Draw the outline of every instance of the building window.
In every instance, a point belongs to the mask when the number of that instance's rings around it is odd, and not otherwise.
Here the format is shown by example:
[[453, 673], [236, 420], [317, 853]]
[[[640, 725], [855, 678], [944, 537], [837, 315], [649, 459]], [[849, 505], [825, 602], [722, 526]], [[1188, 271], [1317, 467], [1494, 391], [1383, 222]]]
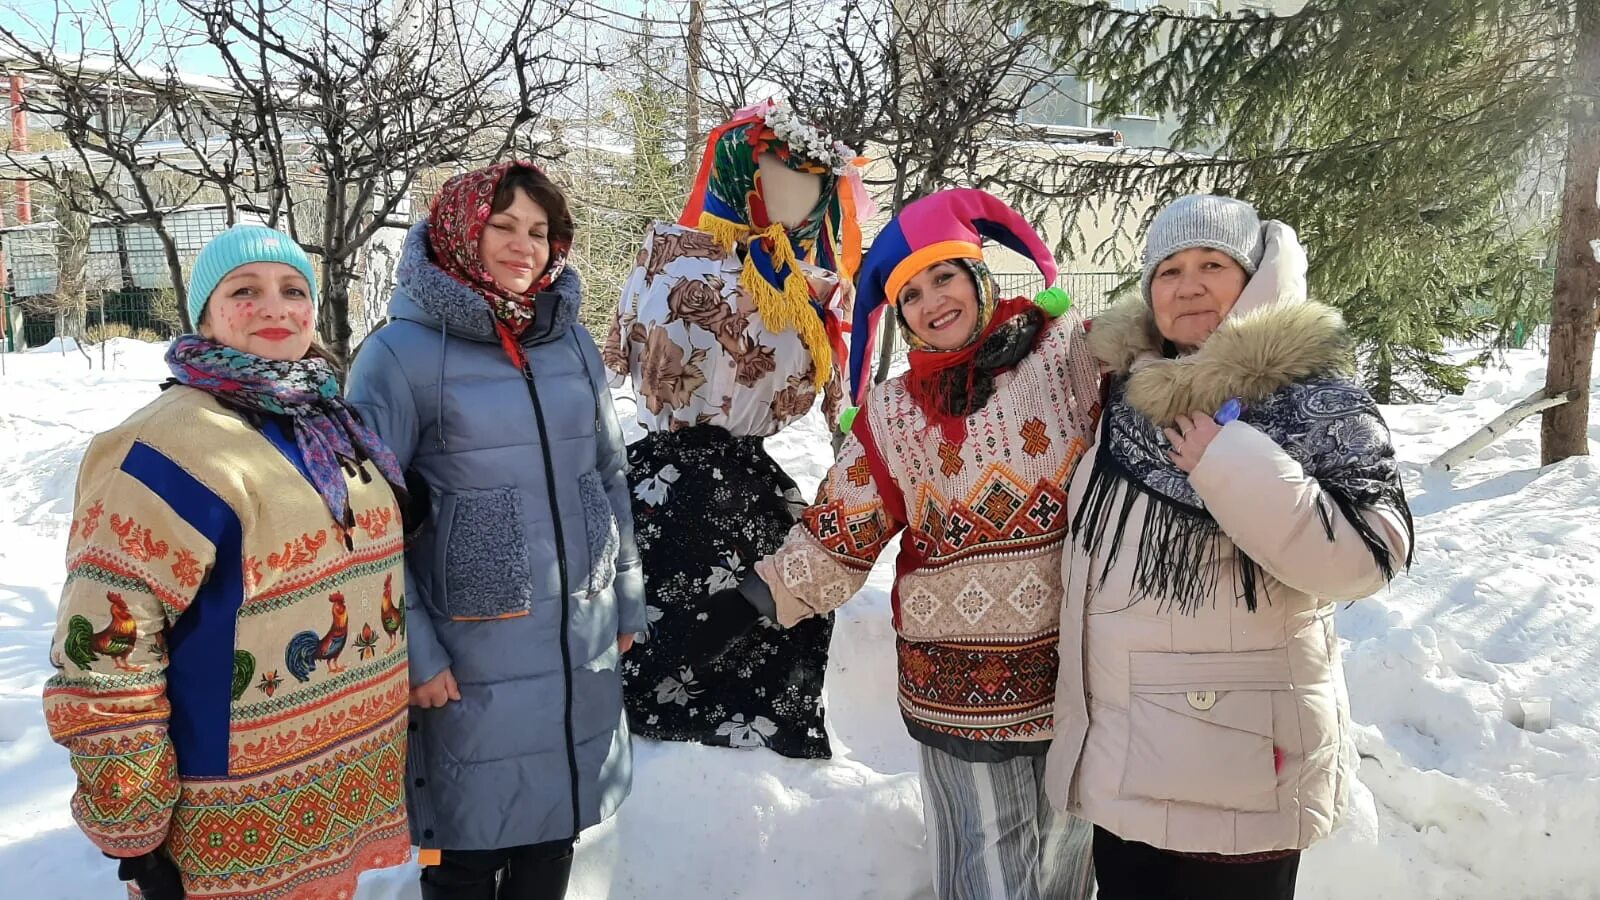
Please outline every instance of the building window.
[[1220, 0], [1189, 0], [1188, 11], [1191, 16], [1206, 17], [1215, 17], [1221, 15], [1221, 5]]
[[1154, 8], [1157, 4], [1157, 0], [1114, 0], [1113, 7], [1121, 10], [1133, 12], [1144, 12]]
[[[1158, 120], [1157, 112], [1146, 108], [1141, 94], [1135, 93], [1129, 108], [1124, 112], [1115, 117], [1121, 119]], [[1085, 100], [1089, 110], [1089, 115], [1086, 124], [1093, 128], [1096, 124], [1096, 120], [1101, 118], [1094, 107], [1096, 96], [1096, 85], [1092, 80], [1085, 84]]]
[[1246, 0], [1240, 4], [1242, 12], [1251, 13], [1263, 17], [1270, 17], [1276, 14], [1272, 2], [1262, 2], [1262, 0]]
[[1156, 120], [1158, 117], [1154, 111], [1146, 108], [1142, 95], [1135, 92], [1128, 110], [1120, 115], [1119, 118], [1131, 119]]

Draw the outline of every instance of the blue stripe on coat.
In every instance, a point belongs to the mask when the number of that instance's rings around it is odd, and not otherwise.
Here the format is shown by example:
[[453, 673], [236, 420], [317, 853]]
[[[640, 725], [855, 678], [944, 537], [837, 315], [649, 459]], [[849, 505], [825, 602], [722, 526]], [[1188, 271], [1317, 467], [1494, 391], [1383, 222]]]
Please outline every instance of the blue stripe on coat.
[[135, 442], [122, 462], [122, 470], [145, 485], [215, 547], [215, 559], [206, 581], [172, 628], [168, 638], [167, 696], [172, 707], [168, 734], [174, 745], [180, 775], [186, 779], [228, 776], [231, 696], [237, 615], [244, 598], [241, 524], [235, 511], [215, 493], [165, 455], [143, 442]]
[[262, 422], [260, 433], [286, 457], [309, 483], [315, 486], [304, 460], [303, 453], [296, 440], [290, 433], [286, 432], [278, 420], [269, 418]]

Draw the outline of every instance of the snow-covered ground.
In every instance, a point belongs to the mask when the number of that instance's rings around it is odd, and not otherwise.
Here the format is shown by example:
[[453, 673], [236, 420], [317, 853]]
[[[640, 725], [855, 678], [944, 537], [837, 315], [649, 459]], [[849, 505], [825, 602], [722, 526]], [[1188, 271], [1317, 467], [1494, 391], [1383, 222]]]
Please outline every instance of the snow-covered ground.
[[[1591, 847], [1600, 829], [1600, 465], [1585, 458], [1540, 471], [1535, 419], [1450, 476], [1424, 472], [1425, 463], [1542, 383], [1542, 357], [1520, 351], [1479, 376], [1465, 397], [1388, 410], [1417, 518], [1418, 546], [1414, 568], [1383, 594], [1340, 610], [1346, 668], [1362, 763], [1354, 811], [1338, 832], [1306, 856], [1299, 895], [1305, 898], [1600, 898], [1600, 857]], [[915, 749], [901, 728], [893, 700], [893, 659], [885, 560], [860, 596], [842, 610], [831, 657], [826, 700], [836, 759], [825, 763], [796, 762], [767, 753], [637, 742], [635, 790], [618, 817], [583, 836], [574, 873], [573, 898], [929, 898]], [[120, 896], [111, 867], [76, 831], [66, 805], [73, 781], [64, 754], [46, 735], [40, 705], [77, 465], [88, 439], [148, 401], [165, 375], [160, 348], [120, 339], [108, 346], [108, 371], [70, 351], [9, 355], [0, 385], [0, 883], [3, 897], [92, 899]], [[770, 450], [807, 492], [813, 490], [830, 457], [826, 426], [817, 415], [768, 442]], [[1543, 733], [1524, 732], [1505, 721], [1508, 701], [1552, 697], [1554, 725]], [[418, 897], [411, 868], [373, 874], [363, 884], [364, 899]]]

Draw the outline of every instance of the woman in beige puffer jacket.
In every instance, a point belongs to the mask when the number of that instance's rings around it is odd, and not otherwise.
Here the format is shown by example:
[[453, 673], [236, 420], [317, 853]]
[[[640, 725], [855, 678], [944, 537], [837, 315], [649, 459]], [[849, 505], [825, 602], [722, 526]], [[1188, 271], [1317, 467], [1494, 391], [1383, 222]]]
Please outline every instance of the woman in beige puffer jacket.
[[1071, 482], [1072, 542], [1065, 568], [1055, 739], [1045, 781], [1053, 803], [1095, 823], [1095, 867], [1102, 898], [1292, 898], [1300, 851], [1329, 833], [1340, 819], [1355, 766], [1334, 616], [1336, 602], [1370, 596], [1408, 562], [1413, 530], [1386, 428], [1368, 393], [1352, 380], [1350, 345], [1338, 312], [1305, 299], [1306, 257], [1290, 227], [1260, 222], [1250, 205], [1226, 198], [1197, 194], [1170, 205], [1153, 222], [1145, 255], [1144, 300], [1125, 304], [1094, 321], [1089, 343], [1110, 375], [1099, 437]]

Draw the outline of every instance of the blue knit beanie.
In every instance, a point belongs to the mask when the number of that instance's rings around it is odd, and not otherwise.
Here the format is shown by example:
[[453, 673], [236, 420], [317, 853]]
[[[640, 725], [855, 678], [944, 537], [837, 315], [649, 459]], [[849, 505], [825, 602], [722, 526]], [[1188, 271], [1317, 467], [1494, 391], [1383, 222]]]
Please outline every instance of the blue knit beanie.
[[238, 224], [219, 234], [203, 247], [194, 262], [188, 284], [187, 304], [191, 323], [197, 329], [211, 294], [226, 275], [240, 266], [257, 262], [273, 262], [291, 265], [306, 278], [314, 310], [318, 300], [316, 277], [309, 257], [290, 236], [274, 229], [254, 224]]
[[1229, 254], [1250, 276], [1255, 273], [1264, 253], [1263, 228], [1256, 211], [1250, 204], [1233, 198], [1208, 194], [1191, 194], [1174, 201], [1157, 215], [1149, 228], [1144, 254], [1141, 286], [1145, 302], [1151, 302], [1151, 284], [1155, 271], [1162, 261], [1184, 250], [1195, 248], [1208, 248]]

